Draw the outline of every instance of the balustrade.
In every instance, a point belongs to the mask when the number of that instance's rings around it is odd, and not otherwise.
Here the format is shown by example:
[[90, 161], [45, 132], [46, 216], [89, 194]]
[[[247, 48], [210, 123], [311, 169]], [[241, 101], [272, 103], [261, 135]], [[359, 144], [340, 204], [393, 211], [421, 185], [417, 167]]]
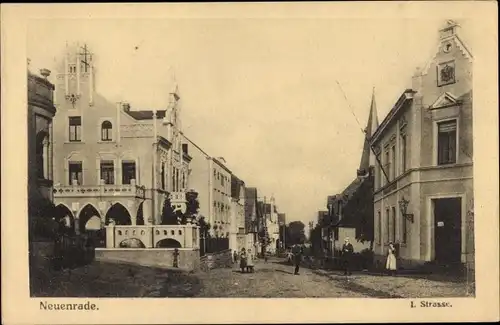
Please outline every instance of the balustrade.
[[109, 196], [119, 196], [132, 197], [145, 198], [145, 190], [143, 187], [132, 184], [133, 185], [112, 185], [107, 184], [103, 185], [98, 185], [90, 186], [82, 185], [60, 186], [54, 186], [53, 191], [55, 197], [86, 197]]

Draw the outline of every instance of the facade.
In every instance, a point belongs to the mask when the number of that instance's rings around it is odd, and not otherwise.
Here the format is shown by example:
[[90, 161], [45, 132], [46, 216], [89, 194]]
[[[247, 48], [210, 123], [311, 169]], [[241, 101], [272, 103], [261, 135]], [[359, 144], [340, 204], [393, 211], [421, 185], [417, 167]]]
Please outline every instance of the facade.
[[[169, 196], [173, 210], [184, 212], [186, 208], [185, 192], [188, 187], [189, 165], [191, 158], [188, 154], [187, 144], [182, 142], [180, 134], [180, 99], [177, 86], [174, 81], [169, 91], [170, 99], [166, 110], [133, 110], [128, 103], [112, 103], [98, 93], [95, 87], [96, 68], [93, 63], [93, 55], [87, 48], [75, 44], [67, 47], [64, 59], [59, 62], [57, 76], [55, 102], [60, 113], [54, 120], [54, 199], [60, 212], [74, 219], [75, 232], [102, 231], [107, 225], [126, 226], [148, 226], [165, 224], [167, 220], [162, 220], [162, 210]], [[158, 230], [156, 240], [151, 241], [152, 226], [125, 232], [119, 231], [113, 236], [107, 236], [107, 247], [121, 245], [119, 238], [128, 239], [136, 232], [145, 236], [137, 239], [146, 247], [156, 247], [162, 239], [183, 240], [176, 238], [163, 238]], [[164, 237], [170, 236], [170, 232], [165, 231]]]
[[231, 220], [232, 191], [231, 171], [226, 167], [222, 158], [217, 159], [211, 156], [200, 147], [183, 134], [185, 141], [191, 144], [191, 152], [192, 160], [190, 166], [190, 186], [196, 190], [199, 194], [198, 198], [200, 203], [199, 216], [203, 216], [207, 223], [211, 223], [210, 235], [217, 237], [229, 237], [232, 225]]
[[439, 31], [439, 41], [435, 55], [423, 69], [417, 71], [413, 77], [412, 89], [405, 90], [373, 136], [371, 142], [382, 164], [376, 168], [374, 203], [375, 236], [374, 250], [379, 257], [384, 255], [389, 241], [399, 243], [399, 257], [404, 265], [422, 264], [426, 262], [449, 265], [474, 264], [473, 209], [472, 113], [472, 54], [458, 34], [459, 26], [452, 21], [448, 21], [445, 27]]
[[231, 215], [230, 248], [233, 250], [239, 251], [246, 246], [245, 218], [245, 183], [235, 175], [231, 175], [231, 209], [230, 207]]
[[257, 208], [258, 208], [258, 192], [257, 188], [253, 187], [245, 187], [245, 201], [244, 205], [245, 217], [245, 227], [247, 235], [246, 248], [254, 248], [258, 251], [259, 242], [258, 241], [258, 234], [260, 227]]
[[53, 182], [53, 121], [56, 111], [53, 100], [54, 85], [47, 80], [51, 72], [45, 68], [41, 70], [42, 77], [35, 75], [28, 71], [27, 77], [28, 91], [28, 112], [27, 116], [28, 142], [28, 207], [30, 254], [31, 254], [31, 242], [41, 235], [43, 225], [42, 220], [52, 218], [50, 211], [52, 206], [53, 196], [52, 190]]

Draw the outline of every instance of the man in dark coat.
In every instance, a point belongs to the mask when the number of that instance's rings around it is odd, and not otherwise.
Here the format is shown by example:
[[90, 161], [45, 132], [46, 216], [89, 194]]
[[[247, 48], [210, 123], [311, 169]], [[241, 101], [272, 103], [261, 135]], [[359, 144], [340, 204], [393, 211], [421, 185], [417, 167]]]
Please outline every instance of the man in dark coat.
[[342, 255], [344, 267], [344, 275], [351, 275], [350, 265], [352, 257], [354, 250], [352, 245], [349, 241], [349, 238], [347, 237], [342, 247]]
[[299, 272], [300, 264], [302, 260], [303, 251], [303, 247], [302, 246], [298, 246], [300, 247], [297, 247], [295, 252], [294, 253], [294, 260], [295, 268], [294, 275], [299, 275]]

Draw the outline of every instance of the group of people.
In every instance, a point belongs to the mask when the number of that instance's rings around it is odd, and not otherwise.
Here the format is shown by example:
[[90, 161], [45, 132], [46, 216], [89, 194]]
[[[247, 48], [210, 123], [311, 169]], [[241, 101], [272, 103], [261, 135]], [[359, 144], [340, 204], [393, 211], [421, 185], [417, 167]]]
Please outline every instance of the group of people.
[[236, 250], [233, 254], [235, 264], [239, 260], [241, 272], [244, 273], [248, 272], [253, 273], [255, 264], [254, 265], [255, 259], [255, 255], [253, 254], [251, 249], [246, 250], [245, 248], [242, 248], [240, 253], [238, 254]]
[[[353, 246], [350, 242], [348, 237], [346, 237], [342, 249], [342, 258], [344, 273], [344, 275], [350, 275], [352, 274], [351, 270], [352, 256], [354, 252]], [[394, 244], [392, 241], [389, 243], [385, 267], [387, 272], [391, 275], [396, 275], [397, 268], [396, 249]]]

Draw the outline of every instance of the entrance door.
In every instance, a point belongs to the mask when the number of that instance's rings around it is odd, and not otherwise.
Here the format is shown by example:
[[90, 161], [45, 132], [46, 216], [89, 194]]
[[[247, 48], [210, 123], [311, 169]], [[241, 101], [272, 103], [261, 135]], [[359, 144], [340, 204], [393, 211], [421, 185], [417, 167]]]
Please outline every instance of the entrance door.
[[461, 198], [446, 198], [434, 200], [434, 218], [435, 254], [435, 259], [436, 261], [447, 265], [459, 263], [461, 262], [461, 203]]

